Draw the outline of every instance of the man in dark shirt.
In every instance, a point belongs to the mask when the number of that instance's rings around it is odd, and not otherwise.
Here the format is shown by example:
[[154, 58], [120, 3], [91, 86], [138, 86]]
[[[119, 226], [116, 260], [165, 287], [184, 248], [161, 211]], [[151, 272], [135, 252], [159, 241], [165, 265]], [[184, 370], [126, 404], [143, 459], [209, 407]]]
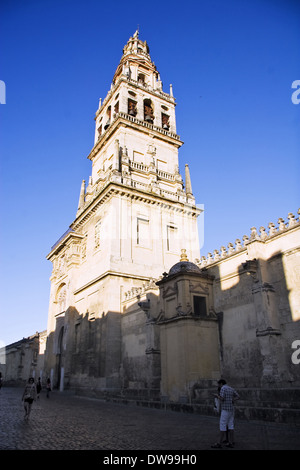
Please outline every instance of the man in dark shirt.
[[239, 399], [239, 395], [232, 387], [228, 386], [225, 380], [223, 379], [218, 381], [219, 388], [220, 386], [219, 394], [215, 395], [220, 401], [220, 407], [221, 411], [220, 418], [220, 441], [212, 446], [212, 448], [220, 448], [226, 434], [226, 430], [228, 429], [228, 438], [229, 440], [228, 447], [233, 447], [234, 437], [234, 405], [235, 401]]

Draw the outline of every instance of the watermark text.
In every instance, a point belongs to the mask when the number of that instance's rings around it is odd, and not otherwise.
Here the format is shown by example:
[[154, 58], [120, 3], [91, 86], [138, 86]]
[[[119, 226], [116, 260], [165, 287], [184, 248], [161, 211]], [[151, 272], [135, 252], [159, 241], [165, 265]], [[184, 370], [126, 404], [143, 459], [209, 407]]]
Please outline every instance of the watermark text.
[[300, 80], [294, 80], [291, 87], [292, 89], [296, 89], [292, 94], [291, 99], [293, 104], [299, 104], [300, 102]]
[[0, 80], [0, 104], [6, 104], [6, 86], [4, 81]]
[[299, 364], [300, 364], [300, 340], [294, 340], [292, 344], [292, 349], [295, 349], [291, 357], [292, 363], [296, 365]]

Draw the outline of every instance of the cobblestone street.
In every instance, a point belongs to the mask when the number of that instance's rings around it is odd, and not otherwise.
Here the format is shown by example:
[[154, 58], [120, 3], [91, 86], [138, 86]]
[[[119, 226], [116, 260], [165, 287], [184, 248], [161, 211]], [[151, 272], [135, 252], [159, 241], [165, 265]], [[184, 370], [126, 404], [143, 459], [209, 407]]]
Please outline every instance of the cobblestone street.
[[[133, 405], [117, 404], [100, 400], [78, 397], [70, 393], [54, 391], [48, 400], [44, 390], [38, 401], [33, 403], [30, 419], [25, 422], [23, 404], [21, 400], [23, 389], [3, 387], [0, 391], [0, 412], [1, 418], [0, 441], [0, 450], [116, 450], [129, 451], [133, 450], [190, 451], [210, 450], [211, 446], [218, 438], [218, 417], [209, 417], [196, 414], [183, 413], [146, 408]], [[212, 450], [223, 454], [240, 450], [287, 450], [300, 449], [300, 426], [270, 423], [237, 421], [235, 437], [236, 443], [234, 449]]]

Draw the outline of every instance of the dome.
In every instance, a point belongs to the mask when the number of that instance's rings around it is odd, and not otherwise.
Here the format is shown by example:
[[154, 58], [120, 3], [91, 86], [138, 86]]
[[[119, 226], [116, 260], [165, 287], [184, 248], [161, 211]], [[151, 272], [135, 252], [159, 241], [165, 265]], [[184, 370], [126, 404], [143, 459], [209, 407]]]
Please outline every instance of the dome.
[[200, 274], [201, 272], [200, 268], [195, 264], [189, 261], [181, 261], [173, 265], [169, 271], [169, 276], [172, 275], [180, 273], [195, 273]]
[[195, 264], [189, 261], [186, 254], [186, 250], [182, 248], [181, 253], [181, 257], [179, 262], [174, 265], [170, 268], [168, 276], [180, 273], [195, 273], [200, 274], [201, 272], [200, 268]]

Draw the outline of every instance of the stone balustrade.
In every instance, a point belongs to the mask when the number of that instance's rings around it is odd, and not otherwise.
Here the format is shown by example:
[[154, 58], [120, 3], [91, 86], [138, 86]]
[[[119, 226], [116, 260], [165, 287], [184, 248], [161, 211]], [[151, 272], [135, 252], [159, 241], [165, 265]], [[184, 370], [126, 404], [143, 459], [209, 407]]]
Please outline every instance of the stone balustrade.
[[151, 279], [147, 282], [144, 282], [142, 286], [138, 287], [133, 287], [129, 290], [124, 293], [123, 302], [126, 301], [124, 302], [134, 299], [139, 299], [141, 295], [142, 295], [151, 290], [156, 290], [158, 289], [156, 285], [156, 283], [158, 279]]
[[146, 120], [141, 120], [135, 117], [123, 112], [120, 112], [115, 115], [115, 121], [119, 117], [132, 122], [133, 123], [140, 125], [147, 128], [151, 130], [153, 130], [177, 140], [180, 140], [180, 136], [173, 132], [166, 130], [159, 126], [150, 123], [145, 121]]

